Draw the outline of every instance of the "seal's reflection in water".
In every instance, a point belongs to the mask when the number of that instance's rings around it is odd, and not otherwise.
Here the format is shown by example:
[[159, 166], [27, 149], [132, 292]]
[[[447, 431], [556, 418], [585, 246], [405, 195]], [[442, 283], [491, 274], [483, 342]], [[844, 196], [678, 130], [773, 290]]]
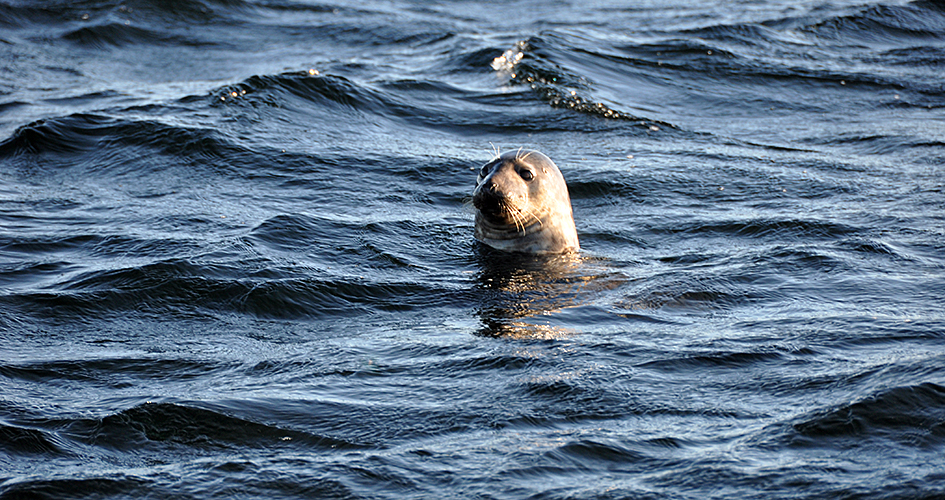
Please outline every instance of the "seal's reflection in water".
[[534, 339], [554, 339], [570, 337], [577, 333], [573, 330], [549, 324], [540, 317], [580, 304], [579, 300], [585, 287], [594, 277], [583, 273], [586, 259], [575, 252], [549, 256], [502, 252], [477, 243], [476, 252], [480, 267], [476, 287], [482, 295], [482, 305], [479, 314], [484, 327], [476, 333], [483, 336]]

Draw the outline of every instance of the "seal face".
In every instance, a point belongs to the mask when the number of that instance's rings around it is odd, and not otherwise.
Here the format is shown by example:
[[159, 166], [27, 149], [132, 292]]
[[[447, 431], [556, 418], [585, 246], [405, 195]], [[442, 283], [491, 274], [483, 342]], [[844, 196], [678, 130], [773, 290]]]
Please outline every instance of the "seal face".
[[538, 254], [548, 254], [578, 251], [580, 247], [575, 227], [568, 189], [560, 170], [547, 156], [537, 151], [521, 150], [503, 154], [481, 168], [473, 195], [473, 204], [477, 210], [475, 222], [475, 238], [483, 243], [498, 250]]

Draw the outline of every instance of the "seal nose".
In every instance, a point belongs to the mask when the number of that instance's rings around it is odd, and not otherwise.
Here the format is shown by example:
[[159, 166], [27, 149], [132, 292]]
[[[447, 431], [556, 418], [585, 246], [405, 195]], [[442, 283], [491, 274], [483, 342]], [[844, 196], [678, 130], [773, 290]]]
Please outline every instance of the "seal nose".
[[490, 193], [495, 194], [498, 188], [498, 185], [494, 182], [490, 182], [487, 187]]

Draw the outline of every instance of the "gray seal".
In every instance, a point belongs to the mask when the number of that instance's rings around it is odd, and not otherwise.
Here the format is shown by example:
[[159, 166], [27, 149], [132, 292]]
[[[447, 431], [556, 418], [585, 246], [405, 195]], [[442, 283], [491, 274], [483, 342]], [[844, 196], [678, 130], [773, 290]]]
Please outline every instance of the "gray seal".
[[475, 236], [477, 240], [493, 248], [504, 251], [537, 254], [550, 254], [577, 252], [580, 248], [567, 186], [561, 172], [552, 160], [538, 151], [521, 150], [503, 154], [486, 164], [480, 169], [476, 187], [473, 193], [473, 204], [477, 210], [475, 221]]

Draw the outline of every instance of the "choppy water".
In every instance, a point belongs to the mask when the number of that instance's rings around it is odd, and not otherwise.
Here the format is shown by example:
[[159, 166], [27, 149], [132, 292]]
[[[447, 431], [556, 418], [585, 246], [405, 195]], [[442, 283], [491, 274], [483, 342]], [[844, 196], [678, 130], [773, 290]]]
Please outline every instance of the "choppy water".
[[[241, 0], [1, 1], [0, 25], [0, 498], [942, 498], [945, 485], [945, 7], [934, 1], [596, 2], [480, 2]], [[478, 167], [491, 157], [499, 149], [538, 148], [557, 162], [569, 183], [583, 250], [578, 259], [511, 258], [474, 243], [470, 195]]]

